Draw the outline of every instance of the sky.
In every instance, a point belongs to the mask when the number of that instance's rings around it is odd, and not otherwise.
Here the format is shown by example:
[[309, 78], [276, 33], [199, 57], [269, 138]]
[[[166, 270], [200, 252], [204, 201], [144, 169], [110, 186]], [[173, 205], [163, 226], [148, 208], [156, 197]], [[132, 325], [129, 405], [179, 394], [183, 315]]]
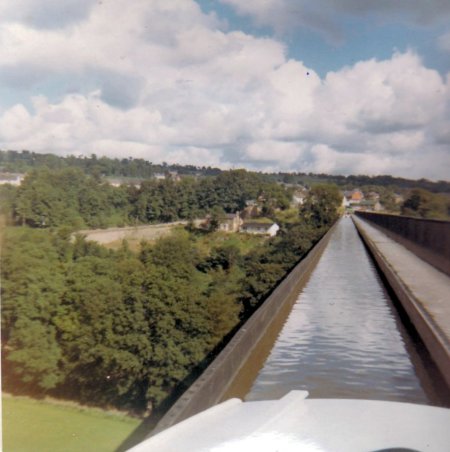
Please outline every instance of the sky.
[[114, 158], [143, 158], [150, 161], [257, 170], [343, 174], [391, 175], [417, 179], [450, 180], [450, 0], [62, 0], [4, 0], [0, 2], [0, 149], [24, 150], [62, 155], [103, 155]]

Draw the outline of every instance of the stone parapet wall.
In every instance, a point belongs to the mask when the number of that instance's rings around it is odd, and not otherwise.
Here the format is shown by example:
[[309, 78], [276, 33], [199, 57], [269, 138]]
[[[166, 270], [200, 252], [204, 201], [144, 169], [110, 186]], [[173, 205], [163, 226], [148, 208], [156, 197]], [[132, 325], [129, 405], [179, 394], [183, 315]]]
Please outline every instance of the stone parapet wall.
[[358, 211], [356, 215], [383, 229], [387, 235], [439, 270], [450, 276], [450, 222], [446, 221], [422, 219], [392, 215]]

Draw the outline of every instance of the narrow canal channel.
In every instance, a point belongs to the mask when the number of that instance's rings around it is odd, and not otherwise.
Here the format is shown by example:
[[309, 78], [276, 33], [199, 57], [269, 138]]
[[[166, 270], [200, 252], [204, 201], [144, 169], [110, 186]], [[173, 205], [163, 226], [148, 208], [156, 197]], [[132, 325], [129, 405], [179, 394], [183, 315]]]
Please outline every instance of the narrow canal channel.
[[398, 401], [427, 404], [441, 404], [432, 386], [432, 379], [425, 369], [428, 365], [420, 356], [419, 347], [406, 331], [350, 218], [342, 218], [337, 226], [331, 239], [309, 281], [301, 293], [268, 358], [247, 395], [246, 400], [277, 399], [293, 389], [307, 390], [312, 398], [356, 398]]

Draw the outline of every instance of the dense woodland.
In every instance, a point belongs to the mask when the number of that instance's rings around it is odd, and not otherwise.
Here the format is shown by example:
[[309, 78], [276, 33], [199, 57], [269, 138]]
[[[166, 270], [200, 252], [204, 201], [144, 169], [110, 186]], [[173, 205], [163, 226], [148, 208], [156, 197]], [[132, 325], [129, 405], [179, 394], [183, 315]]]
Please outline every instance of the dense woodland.
[[221, 173], [221, 169], [208, 167], [198, 167], [191, 165], [169, 165], [166, 163], [156, 164], [143, 159], [124, 158], [122, 159], [113, 159], [105, 157], [98, 157], [94, 154], [89, 157], [83, 157], [71, 156], [63, 157], [52, 154], [44, 154], [26, 151], [19, 152], [15, 151], [0, 151], [0, 166], [4, 171], [24, 173], [33, 169], [45, 167], [53, 170], [67, 168], [79, 168], [86, 174], [98, 176], [98, 175], [118, 177], [143, 178], [144, 179], [150, 178], [157, 173], [164, 173], [168, 171], [175, 171], [183, 175], [192, 175], [215, 176]]
[[244, 209], [247, 200], [254, 200], [260, 198], [264, 213], [269, 214], [278, 208], [283, 209], [289, 206], [290, 192], [279, 185], [253, 173], [242, 170], [223, 172], [216, 177], [198, 179], [187, 177], [178, 182], [171, 179], [157, 180], [144, 180], [138, 188], [128, 185], [114, 187], [102, 178], [85, 174], [79, 168], [66, 168], [58, 170], [39, 168], [29, 172], [20, 187], [4, 186], [0, 188], [0, 197], [4, 212], [11, 223], [39, 227], [59, 227], [64, 226], [76, 229], [165, 222], [202, 217], [218, 206], [226, 212], [233, 212]]
[[[9, 223], [28, 225], [34, 227], [59, 227], [63, 225], [74, 230], [85, 228], [98, 228], [186, 220], [202, 217], [214, 210], [231, 213], [242, 209], [247, 201], [258, 199], [263, 207], [262, 215], [271, 217], [277, 209], [285, 209], [289, 204], [296, 183], [308, 187], [323, 183], [333, 183], [343, 189], [360, 188], [364, 193], [377, 192], [380, 196], [380, 202], [388, 212], [425, 218], [449, 219], [450, 215], [450, 183], [445, 181], [435, 182], [424, 180], [415, 181], [387, 176], [337, 176], [296, 173], [261, 174], [242, 170], [224, 171], [214, 168], [162, 164], [156, 165], [141, 159], [111, 159], [104, 157], [61, 157], [50, 154], [39, 154], [26, 151], [0, 151], [0, 171], [27, 172], [27, 177], [19, 189], [6, 185], [0, 186], [0, 208]], [[107, 177], [123, 177], [126, 182], [139, 180], [139, 189], [131, 183], [116, 188], [108, 183]], [[153, 175], [174, 171], [181, 176], [180, 182], [169, 177], [164, 180], [156, 180]], [[405, 199], [404, 205], [396, 203], [395, 196], [399, 192]]]
[[7, 230], [3, 252], [2, 279], [2, 332], [4, 389], [37, 395], [46, 393], [105, 406], [113, 406], [141, 411], [159, 404], [196, 368], [212, 355], [227, 334], [254, 310], [284, 275], [320, 236], [324, 229], [296, 226], [297, 230], [265, 242], [244, 255], [237, 246], [225, 243], [204, 253], [194, 234], [185, 233], [159, 240], [155, 245], [144, 245], [137, 255], [125, 247], [115, 252], [80, 238], [73, 243], [56, 232], [41, 229], [17, 228]]
[[292, 173], [279, 173], [276, 175], [271, 175], [272, 178], [285, 183], [297, 183], [309, 186], [319, 183], [335, 184], [346, 189], [358, 188], [366, 186], [377, 187], [378, 190], [383, 187], [396, 191], [405, 191], [417, 188], [436, 193], [450, 193], [450, 181], [438, 181], [436, 182], [425, 179], [414, 180], [386, 175], [375, 176], [359, 175], [352, 175], [346, 176], [340, 175]]
[[[2, 252], [2, 338], [3, 380], [5, 390], [37, 396], [46, 394], [100, 406], [126, 409], [140, 414], [150, 412], [183, 388], [188, 378], [212, 359], [236, 327], [252, 313], [285, 275], [336, 220], [341, 196], [336, 186], [318, 186], [311, 190], [306, 203], [287, 221], [283, 220], [283, 210], [289, 205], [290, 191], [260, 175], [241, 170], [221, 172], [214, 177], [142, 182], [140, 189], [130, 186], [112, 187], [96, 174], [87, 174], [78, 167], [39, 168], [30, 171], [20, 187], [3, 186], [1, 190], [3, 216], [10, 223], [4, 232]], [[125, 241], [120, 250], [111, 250], [86, 240], [81, 236], [71, 240], [71, 233], [78, 228], [191, 219], [208, 213], [233, 212], [242, 208], [248, 199], [259, 199], [264, 215], [278, 219], [282, 227], [277, 237], [255, 241], [248, 247], [247, 239], [212, 231], [196, 230], [191, 223], [171, 236], [151, 244], [143, 242], [138, 252], [131, 252]]]

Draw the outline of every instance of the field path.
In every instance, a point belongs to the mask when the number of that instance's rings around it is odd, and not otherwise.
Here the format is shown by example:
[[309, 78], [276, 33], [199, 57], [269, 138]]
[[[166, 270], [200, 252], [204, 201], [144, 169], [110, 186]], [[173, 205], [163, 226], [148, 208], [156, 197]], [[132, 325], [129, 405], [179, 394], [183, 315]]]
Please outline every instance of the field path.
[[106, 245], [127, 239], [133, 241], [138, 241], [145, 240], [150, 241], [170, 234], [173, 228], [179, 225], [183, 225], [187, 224], [187, 221], [176, 221], [178, 222], [155, 224], [151, 225], [135, 226], [119, 228], [96, 229], [90, 230], [81, 230], [76, 232], [77, 235], [80, 234], [86, 237], [86, 240], [94, 241], [102, 245]]

